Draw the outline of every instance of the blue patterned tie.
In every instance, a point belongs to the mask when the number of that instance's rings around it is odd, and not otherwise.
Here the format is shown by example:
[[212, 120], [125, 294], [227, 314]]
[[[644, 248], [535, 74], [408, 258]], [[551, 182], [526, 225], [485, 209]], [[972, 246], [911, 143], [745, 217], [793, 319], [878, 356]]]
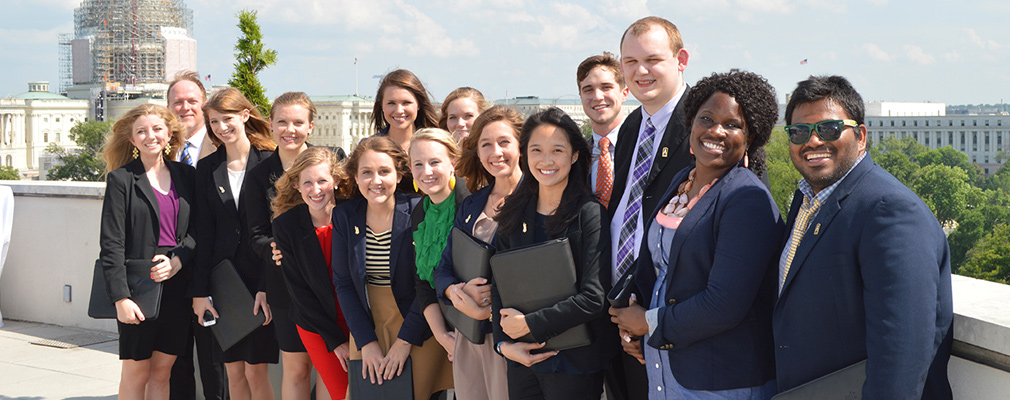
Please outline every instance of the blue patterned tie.
[[619, 237], [618, 264], [617, 276], [622, 276], [632, 262], [632, 255], [635, 243], [634, 236], [637, 229], [637, 220], [642, 208], [642, 199], [647, 178], [653, 162], [653, 150], [656, 130], [649, 117], [646, 121], [646, 128], [639, 140], [636, 153], [636, 162], [634, 167], [630, 189], [630, 196], [624, 214]]
[[186, 141], [184, 146], [182, 150], [180, 161], [195, 168], [195, 163], [189, 152], [189, 148], [192, 146], [190, 142]]

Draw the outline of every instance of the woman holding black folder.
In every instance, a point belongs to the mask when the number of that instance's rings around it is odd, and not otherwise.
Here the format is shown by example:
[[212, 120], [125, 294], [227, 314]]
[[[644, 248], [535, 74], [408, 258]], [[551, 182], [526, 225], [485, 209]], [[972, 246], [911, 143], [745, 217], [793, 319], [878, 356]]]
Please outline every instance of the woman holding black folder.
[[277, 194], [272, 203], [275, 217], [272, 222], [273, 237], [283, 256], [282, 272], [291, 296], [293, 317], [297, 333], [322, 380], [326, 389], [333, 400], [345, 399], [348, 385], [347, 362], [349, 351], [347, 324], [338, 306], [332, 282], [331, 260], [332, 238], [332, 210], [338, 201], [336, 190], [344, 179], [341, 165], [333, 152], [324, 147], [311, 147], [294, 159], [292, 165], [275, 183]]
[[[385, 137], [373, 136], [360, 141], [345, 163], [344, 170], [350, 181], [346, 186], [350, 199], [334, 208], [332, 260], [333, 282], [339, 303], [351, 333], [351, 391], [358, 383], [370, 388], [367, 384], [395, 384], [407, 365], [408, 357], [411, 362], [414, 399], [426, 400], [435, 392], [452, 388], [450, 369], [429, 368], [447, 360], [444, 351], [434, 339], [417, 305], [415, 286], [414, 248], [410, 228], [410, 213], [420, 200], [419, 196], [396, 192], [397, 184], [407, 173], [407, 157], [398, 144]], [[360, 373], [353, 370], [360, 365]]]
[[[102, 155], [107, 164], [106, 189], [102, 210], [100, 243], [101, 259], [110, 299], [116, 304], [119, 336], [119, 354], [123, 364], [118, 398], [127, 399], [144, 399], [146, 394], [152, 397], [168, 398], [171, 367], [186, 345], [188, 317], [186, 289], [195, 243], [189, 232], [193, 197], [194, 170], [188, 166], [174, 161], [176, 151], [181, 148], [184, 128], [166, 107], [144, 104], [131, 110], [114, 125]], [[150, 262], [150, 278], [163, 285], [158, 317], [145, 315], [133, 300], [127, 282], [127, 264], [132, 261]]]
[[[523, 281], [493, 281], [491, 294], [496, 346], [499, 352], [511, 361], [508, 366], [509, 396], [514, 399], [599, 399], [603, 390], [604, 369], [617, 350], [616, 341], [605, 339], [617, 333], [606, 314], [605, 299], [607, 289], [603, 276], [608, 276], [609, 242], [605, 208], [596, 201], [589, 184], [591, 155], [589, 146], [575, 122], [558, 108], [553, 107], [533, 114], [524, 124], [520, 138], [521, 166], [526, 177], [506, 200], [496, 219], [499, 224], [496, 246], [499, 254], [508, 250], [564, 237], [568, 239], [574, 261], [577, 293], [549, 307], [525, 314], [513, 308], [503, 308], [500, 292], [510, 285], [524, 285]], [[560, 351], [536, 352], [549, 339], [581, 324], [586, 324], [592, 341], [587, 345]], [[518, 342], [514, 340], [531, 334], [538, 343]], [[550, 276], [529, 277], [550, 280]]]
[[259, 110], [236, 89], [228, 88], [216, 92], [204, 106], [205, 119], [213, 141], [219, 148], [197, 165], [197, 266], [190, 289], [193, 311], [202, 324], [205, 311], [210, 311], [216, 318], [220, 317], [210, 300], [210, 271], [225, 259], [230, 261], [255, 299], [255, 307], [249, 312], [257, 315], [262, 312], [266, 317], [263, 325], [225, 351], [222, 358], [227, 370], [230, 397], [234, 399], [272, 397], [273, 390], [267, 375], [267, 363], [278, 363], [278, 349], [271, 321], [271, 314], [262, 280], [263, 264], [250, 246], [250, 231], [245, 216], [247, 209], [241, 198], [249, 193], [244, 191], [246, 175], [261, 161], [267, 158], [276, 146], [270, 137], [269, 123], [260, 116]]
[[644, 336], [642, 348], [648, 373], [650, 399], [672, 399], [695, 398], [764, 400], [776, 393], [771, 313], [776, 297], [776, 275], [784, 228], [775, 201], [757, 175], [765, 173], [764, 147], [777, 120], [778, 108], [773, 88], [761, 75], [733, 70], [702, 78], [686, 97], [686, 122], [690, 131], [689, 144], [696, 161], [678, 173], [661, 199], [659, 209], [645, 211], [644, 238], [635, 271], [635, 281], [642, 295], [628, 307], [610, 309], [615, 323], [620, 327], [624, 340], [629, 341], [631, 336]]
[[[522, 115], [512, 108], [501, 106], [494, 106], [484, 112], [474, 121], [472, 133], [462, 140], [462, 155], [455, 166], [456, 173], [466, 181], [466, 187], [474, 193], [462, 202], [453, 223], [454, 227], [470, 234], [475, 240], [493, 244], [498, 225], [494, 220], [504, 199], [512, 193], [523, 175], [519, 165], [519, 136], [523, 122]], [[505, 359], [495, 352], [492, 326], [487, 320], [491, 317], [489, 277], [464, 281], [458, 278], [454, 272], [452, 241], [450, 236], [440, 261], [433, 273], [436, 292], [443, 303], [451, 304], [470, 318], [482, 321], [481, 332], [484, 336], [483, 344], [470, 343], [458, 330], [454, 330], [453, 368], [455, 392], [461, 400], [508, 400]]]

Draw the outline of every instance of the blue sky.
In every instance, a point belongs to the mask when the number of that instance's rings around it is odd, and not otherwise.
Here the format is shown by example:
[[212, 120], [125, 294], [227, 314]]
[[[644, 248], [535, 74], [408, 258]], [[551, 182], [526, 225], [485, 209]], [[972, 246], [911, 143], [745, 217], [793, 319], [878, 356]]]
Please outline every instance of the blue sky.
[[[358, 85], [360, 94], [374, 95], [378, 75], [398, 67], [413, 70], [439, 101], [456, 86], [474, 86], [492, 98], [533, 94], [545, 98], [577, 98], [575, 70], [581, 59], [605, 51], [618, 52], [621, 33], [631, 22], [645, 15], [658, 15], [673, 21], [681, 29], [690, 57], [685, 79], [689, 84], [713, 72], [739, 68], [762, 74], [777, 88], [780, 102], [796, 83], [812, 74], [838, 74], [848, 77], [868, 101], [928, 101], [952, 104], [1010, 102], [1010, 2], [995, 0], [960, 1], [938, 0], [908, 1], [880, 0], [698, 0], [684, 1], [602, 0], [589, 2], [526, 0], [442, 0], [420, 1], [388, 0], [187, 0], [187, 5], [194, 11], [199, 73], [212, 76], [213, 84], [225, 84], [232, 71], [233, 47], [239, 33], [234, 15], [240, 9], [258, 10], [266, 45], [279, 53], [279, 63], [260, 74], [271, 98], [293, 89], [316, 95], [352, 94], [355, 90], [354, 57], [359, 59]], [[26, 92], [28, 80], [50, 80], [55, 91], [58, 74], [57, 33], [73, 32], [73, 10], [80, 0], [4, 0], [4, 11], [0, 16], [0, 60], [4, 72], [0, 81], [0, 97]]]

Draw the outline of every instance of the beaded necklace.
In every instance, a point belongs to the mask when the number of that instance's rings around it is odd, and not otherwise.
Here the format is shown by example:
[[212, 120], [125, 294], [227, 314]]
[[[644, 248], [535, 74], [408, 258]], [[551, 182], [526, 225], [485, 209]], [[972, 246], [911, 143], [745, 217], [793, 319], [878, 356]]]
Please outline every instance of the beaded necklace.
[[718, 182], [718, 178], [714, 179], [703, 187], [695, 197], [689, 199], [688, 194], [692, 188], [695, 181], [697, 168], [690, 172], [688, 179], [681, 183], [676, 193], [661, 211], [661, 213], [667, 216], [679, 218], [683, 218], [687, 213], [697, 202], [711, 187], [714, 183]]

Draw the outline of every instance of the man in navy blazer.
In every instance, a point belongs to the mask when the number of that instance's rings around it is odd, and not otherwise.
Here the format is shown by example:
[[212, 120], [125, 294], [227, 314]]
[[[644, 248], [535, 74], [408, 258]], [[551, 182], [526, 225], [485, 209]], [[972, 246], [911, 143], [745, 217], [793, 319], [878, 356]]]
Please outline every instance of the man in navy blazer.
[[950, 399], [952, 395], [947, 373], [952, 333], [952, 296], [948, 246], [944, 233], [930, 210], [916, 195], [866, 156], [866, 134], [863, 100], [844, 77], [811, 77], [799, 84], [787, 106], [785, 115], [792, 162], [802, 176], [788, 216], [787, 233], [779, 263], [779, 296], [773, 312], [773, 322], [778, 390], [784, 391], [865, 359], [866, 380], [862, 388], [862, 399]]

